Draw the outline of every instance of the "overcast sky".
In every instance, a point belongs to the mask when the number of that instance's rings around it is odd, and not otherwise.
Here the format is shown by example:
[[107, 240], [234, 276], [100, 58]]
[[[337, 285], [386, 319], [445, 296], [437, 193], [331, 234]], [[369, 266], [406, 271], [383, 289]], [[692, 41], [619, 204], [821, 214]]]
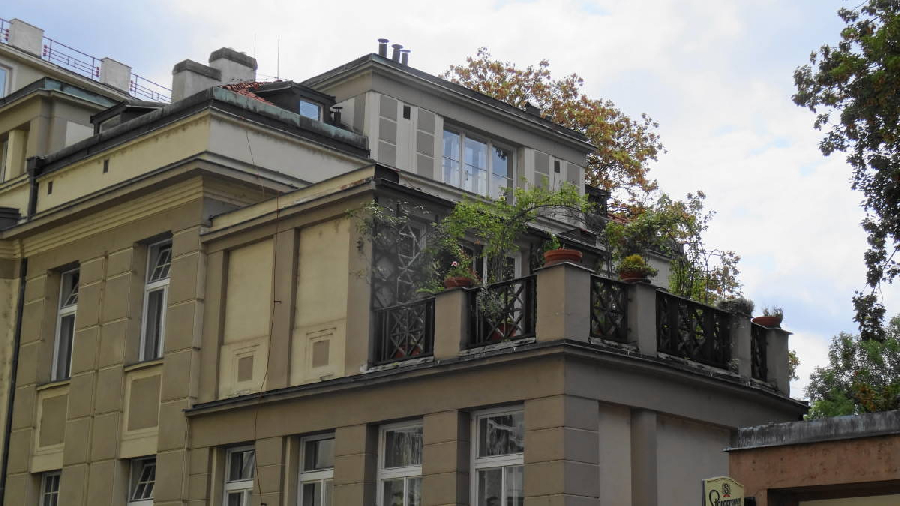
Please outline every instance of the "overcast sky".
[[[816, 148], [821, 134], [812, 128], [812, 114], [791, 104], [793, 70], [823, 43], [835, 43], [842, 25], [835, 11], [858, 4], [837, 0], [652, 0], [494, 1], [457, 0], [448, 4], [417, 1], [316, 2], [155, 0], [58, 2], [7, 0], [0, 9], [2, 19], [17, 17], [46, 30], [47, 36], [98, 57], [108, 56], [132, 66], [135, 72], [168, 86], [172, 66], [187, 57], [204, 63], [211, 51], [226, 45], [257, 57], [261, 74], [300, 81], [375, 50], [378, 36], [411, 48], [410, 65], [437, 74], [486, 45], [496, 57], [524, 66], [548, 58], [555, 75], [575, 72], [584, 77], [587, 95], [612, 100], [629, 115], [647, 113], [660, 123], [660, 134], [668, 151], [651, 170], [663, 190], [677, 197], [699, 189], [707, 194], [708, 207], [718, 212], [709, 231], [708, 244], [740, 253], [745, 295], [753, 299], [759, 309], [769, 304], [785, 307], [784, 327], [794, 333], [790, 342], [801, 358], [800, 381], [792, 383], [792, 395], [801, 398], [812, 367], [826, 363], [828, 342], [839, 331], [853, 331], [851, 296], [864, 280], [861, 196], [849, 190], [850, 171], [840, 155], [825, 159]], [[889, 314], [900, 312], [900, 286], [884, 290]]]

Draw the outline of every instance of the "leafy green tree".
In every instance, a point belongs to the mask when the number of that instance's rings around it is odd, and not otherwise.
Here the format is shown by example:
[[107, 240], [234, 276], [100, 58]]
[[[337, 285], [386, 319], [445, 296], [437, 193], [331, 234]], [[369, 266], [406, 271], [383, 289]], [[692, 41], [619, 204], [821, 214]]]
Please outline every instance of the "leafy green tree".
[[857, 292], [853, 300], [862, 339], [883, 339], [885, 335], [882, 323], [886, 311], [877, 298], [880, 282], [891, 283], [900, 273], [900, 268], [896, 256], [900, 239], [900, 92], [900, 3], [896, 0], [866, 0], [853, 9], [841, 8], [838, 13], [846, 25], [840, 33], [840, 42], [834, 46], [825, 45], [811, 55], [810, 64], [798, 68], [794, 75], [797, 90], [793, 101], [817, 114], [814, 125], [818, 129], [829, 129], [820, 143], [820, 149], [826, 156], [838, 151], [847, 153], [847, 160], [853, 169], [852, 188], [863, 192], [863, 205], [867, 214], [862, 225], [868, 236], [866, 291]]
[[829, 364], [823, 367], [817, 367], [811, 376], [806, 392], [811, 402], [810, 418], [816, 418], [900, 409], [900, 315], [893, 318], [881, 331], [884, 337], [880, 340], [868, 339], [842, 332], [834, 337], [829, 349]]
[[487, 48], [481, 47], [474, 57], [467, 57], [465, 65], [454, 65], [441, 77], [524, 110], [528, 104], [538, 108], [542, 117], [584, 134], [597, 149], [587, 159], [586, 179], [589, 184], [614, 192], [614, 199], [623, 194], [625, 198], [614, 201], [613, 207], [618, 209], [627, 204], [634, 204], [657, 188], [657, 182], [648, 176], [649, 165], [664, 149], [657, 132], [658, 124], [645, 114], [638, 119], [629, 118], [609, 100], [592, 99], [582, 94], [583, 79], [575, 73], [556, 80], [551, 75], [548, 59], [540, 61], [537, 66], [518, 67], [513, 63], [493, 59]]

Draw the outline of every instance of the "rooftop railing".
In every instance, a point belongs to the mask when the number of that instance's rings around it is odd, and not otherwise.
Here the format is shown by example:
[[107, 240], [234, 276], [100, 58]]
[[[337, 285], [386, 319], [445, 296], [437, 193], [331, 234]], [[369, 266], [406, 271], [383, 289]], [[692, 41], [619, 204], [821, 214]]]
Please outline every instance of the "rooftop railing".
[[398, 305], [374, 311], [374, 315], [377, 327], [377, 354], [376, 361], [380, 364], [427, 356], [432, 353], [434, 332], [434, 297]]

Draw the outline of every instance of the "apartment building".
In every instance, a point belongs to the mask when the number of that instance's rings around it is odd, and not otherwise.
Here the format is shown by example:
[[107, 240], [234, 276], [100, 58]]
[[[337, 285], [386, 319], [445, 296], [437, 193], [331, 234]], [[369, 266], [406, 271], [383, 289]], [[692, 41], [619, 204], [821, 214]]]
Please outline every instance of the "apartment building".
[[[134, 96], [133, 77], [121, 88], [104, 84], [102, 68], [84, 82], [61, 71], [34, 82], [59, 82], [58, 90], [23, 83], [32, 66], [49, 64], [33, 50], [28, 61], [0, 59], [9, 92], [0, 98], [0, 127], [28, 100], [78, 104], [82, 108], [68, 143], [58, 128], [29, 128], [27, 141], [46, 150], [15, 148], [17, 169], [0, 181], [0, 264], [5, 352], [4, 395], [11, 394], [3, 479], [5, 504], [121, 505], [364, 505], [683, 504], [697, 499], [701, 478], [728, 473], [727, 448], [737, 427], [797, 419], [807, 408], [788, 397], [787, 334], [666, 293], [653, 285], [621, 283], [586, 267], [604, 254], [594, 234], [567, 220], [545, 218], [539, 226], [584, 251], [590, 262], [542, 267], [535, 260], [543, 232], [522, 240], [521, 253], [511, 260], [511, 279], [489, 288], [504, 297], [515, 330], [500, 333], [474, 310], [474, 290], [454, 289], [423, 297], [403, 271], [420, 234], [462, 198], [494, 197], [510, 186], [577, 184], [583, 192], [584, 160], [592, 148], [583, 135], [413, 68], [399, 46], [372, 53], [305, 81], [257, 82], [254, 59], [226, 47], [212, 52], [207, 64], [186, 60], [174, 65], [172, 87], [149, 99]], [[351, 212], [373, 201], [390, 206], [416, 206], [415, 225], [390, 248], [372, 244]], [[0, 56], [18, 52], [13, 20]]]

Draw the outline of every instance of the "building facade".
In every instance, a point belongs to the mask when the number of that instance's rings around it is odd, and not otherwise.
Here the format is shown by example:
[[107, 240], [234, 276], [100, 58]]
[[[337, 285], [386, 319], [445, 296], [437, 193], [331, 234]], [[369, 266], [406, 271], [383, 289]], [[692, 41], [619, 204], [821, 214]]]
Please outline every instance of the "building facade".
[[[498, 197], [504, 188], [575, 183], [583, 193], [584, 159], [593, 147], [579, 133], [422, 72], [382, 45], [378, 51], [303, 82], [255, 82], [256, 61], [227, 47], [211, 53], [208, 65], [185, 59], [173, 68], [172, 101], [138, 100], [130, 83], [122, 89], [62, 74], [26, 84], [27, 67], [48, 64], [31, 50], [29, 64], [0, 60], [6, 74], [7, 94], [0, 97], [0, 127], [30, 101], [81, 102], [72, 136], [30, 128], [24, 145], [46, 148], [9, 148], [15, 167], [0, 182], [0, 262], [5, 395], [9, 396], [3, 495], [5, 504], [120, 505], [394, 505], [684, 504], [697, 498], [701, 478], [728, 473], [727, 448], [738, 427], [799, 418], [806, 407], [788, 397], [787, 334], [668, 294], [652, 285], [619, 283], [593, 268], [604, 253], [594, 233], [567, 219], [542, 218], [510, 262], [510, 280], [489, 288], [506, 302], [503, 326], [487, 321], [476, 309], [474, 291], [460, 288], [422, 297], [405, 268], [421, 247], [421, 233], [464, 198]], [[391, 245], [372, 242], [353, 211], [375, 201], [388, 208], [415, 207], [414, 217]], [[547, 232], [584, 251], [586, 263], [541, 267], [536, 258]], [[15, 126], [0, 133], [7, 145], [23, 146]], [[22, 51], [12, 29], [0, 53]]]

